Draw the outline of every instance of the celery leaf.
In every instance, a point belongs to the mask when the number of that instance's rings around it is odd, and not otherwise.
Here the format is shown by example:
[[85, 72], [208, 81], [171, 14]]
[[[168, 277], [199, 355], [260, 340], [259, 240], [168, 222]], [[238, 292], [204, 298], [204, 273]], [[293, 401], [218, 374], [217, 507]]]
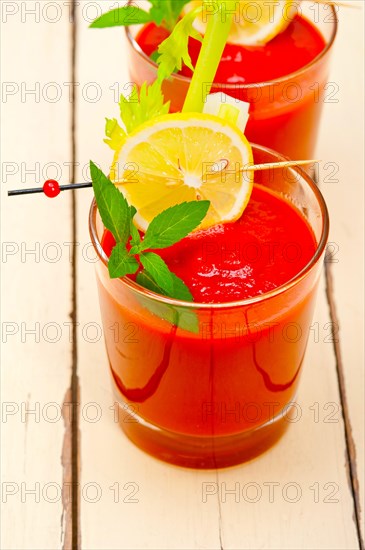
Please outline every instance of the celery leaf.
[[159, 66], [158, 71], [158, 81], [160, 82], [169, 77], [172, 73], [180, 71], [183, 63], [193, 71], [194, 69], [188, 49], [189, 36], [202, 42], [202, 37], [199, 32], [194, 29], [193, 24], [197, 14], [203, 9], [199, 7], [186, 14], [176, 25], [170, 36], [161, 43], [158, 49], [160, 55], [157, 61]]
[[148, 87], [145, 81], [141, 87], [139, 93], [137, 86], [134, 86], [131, 95], [126, 99], [122, 94], [120, 102], [120, 108], [121, 118], [125, 126], [127, 132], [129, 133], [138, 127], [143, 123], [156, 117], [168, 113], [169, 111], [170, 102], [164, 103], [164, 97], [162, 92], [160, 83], [156, 81]]

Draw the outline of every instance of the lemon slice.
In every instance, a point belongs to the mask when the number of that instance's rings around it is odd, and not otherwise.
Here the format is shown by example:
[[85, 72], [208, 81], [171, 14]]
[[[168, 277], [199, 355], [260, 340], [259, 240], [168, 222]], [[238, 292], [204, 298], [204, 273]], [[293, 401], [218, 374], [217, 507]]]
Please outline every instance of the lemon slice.
[[111, 171], [111, 178], [124, 194], [130, 204], [138, 210], [134, 220], [139, 229], [145, 231], [154, 217], [167, 208], [186, 201], [199, 200], [209, 200], [211, 204], [206, 217], [198, 229], [206, 228], [219, 223], [237, 220], [241, 216], [249, 200], [253, 185], [253, 171], [241, 172], [245, 165], [252, 164], [253, 159], [251, 147], [244, 135], [231, 123], [214, 115], [178, 113], [160, 116], [142, 125], [127, 137]]
[[[231, 30], [228, 39], [229, 43], [254, 46], [265, 44], [283, 31], [289, 25], [298, 9], [298, 0], [254, 0], [240, 0], [236, 2], [236, 11], [234, 15]], [[196, 30], [204, 34], [210, 16], [216, 8], [213, 3], [208, 2], [205, 9], [195, 19], [194, 26]], [[185, 6], [184, 11], [186, 13], [197, 7], [202, 5], [202, 0], [193, 0]]]

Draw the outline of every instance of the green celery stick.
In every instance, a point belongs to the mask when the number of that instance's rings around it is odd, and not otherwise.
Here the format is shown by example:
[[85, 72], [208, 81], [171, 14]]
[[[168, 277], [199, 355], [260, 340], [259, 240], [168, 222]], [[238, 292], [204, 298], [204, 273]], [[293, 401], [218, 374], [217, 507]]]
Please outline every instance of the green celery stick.
[[206, 98], [210, 91], [229, 33], [231, 26], [233, 13], [237, 2], [230, 0], [221, 0], [217, 12], [209, 16], [207, 27], [200, 53], [183, 108], [181, 112], [202, 112]]

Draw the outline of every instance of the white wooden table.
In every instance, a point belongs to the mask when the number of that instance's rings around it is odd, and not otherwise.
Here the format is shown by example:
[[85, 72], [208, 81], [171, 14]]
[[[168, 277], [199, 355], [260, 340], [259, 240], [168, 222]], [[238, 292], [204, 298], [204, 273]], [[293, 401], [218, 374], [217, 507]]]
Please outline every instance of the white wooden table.
[[[325, 104], [317, 157], [322, 159], [322, 187], [332, 218], [333, 262], [326, 265], [307, 353], [299, 397], [300, 417], [274, 449], [255, 460], [232, 469], [206, 472], [176, 468], [151, 458], [129, 443], [115, 421], [101, 326], [87, 222], [91, 190], [61, 194], [54, 202], [38, 195], [8, 199], [8, 189], [33, 186], [52, 176], [63, 182], [86, 180], [86, 167], [90, 158], [107, 167], [111, 157], [103, 141], [105, 116], [117, 116], [116, 83], [128, 82], [122, 30], [91, 31], [87, 28], [102, 2], [28, 2], [2, 2], [1, 74], [2, 78], [2, 184], [1, 188], [2, 232], [2, 467], [3, 549], [253, 549], [358, 549], [364, 536], [364, 498], [363, 223], [363, 12], [344, 8], [339, 13], [340, 26], [332, 62], [331, 82], [338, 84], [337, 101]], [[216, 494], [204, 498], [205, 483], [213, 484]], [[103, 2], [103, 10], [109, 9], [113, 2]]]

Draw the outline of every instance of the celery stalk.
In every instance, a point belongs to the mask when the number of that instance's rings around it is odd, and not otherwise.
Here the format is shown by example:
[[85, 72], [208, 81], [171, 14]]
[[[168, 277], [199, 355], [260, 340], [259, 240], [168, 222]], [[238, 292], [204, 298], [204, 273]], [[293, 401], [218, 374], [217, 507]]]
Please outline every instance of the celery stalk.
[[192, 78], [182, 112], [202, 112], [206, 98], [210, 91], [228, 36], [231, 26], [233, 12], [236, 2], [229, 0], [224, 0], [219, 3], [219, 8], [217, 12], [209, 16], [209, 18], [201, 49], [194, 73]]

